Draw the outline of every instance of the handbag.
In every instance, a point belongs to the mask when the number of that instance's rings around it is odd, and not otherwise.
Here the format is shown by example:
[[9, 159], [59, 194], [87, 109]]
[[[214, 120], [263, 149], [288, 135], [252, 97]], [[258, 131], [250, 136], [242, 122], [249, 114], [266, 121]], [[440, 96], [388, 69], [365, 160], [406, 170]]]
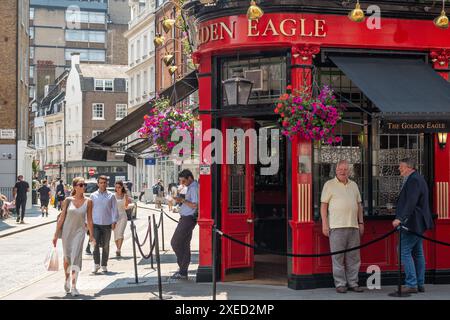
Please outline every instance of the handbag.
[[59, 264], [58, 253], [56, 247], [52, 247], [52, 248], [48, 254], [44, 262], [44, 265], [47, 271], [58, 271], [59, 269]]
[[[67, 206], [63, 209], [66, 213], [67, 215], [67, 208], [68, 208], [70, 204], [72, 199], [71, 198], [67, 198]], [[59, 240], [60, 239], [62, 238], [62, 233], [65, 220], [64, 222], [63, 220], [63, 224], [60, 231], [58, 235]], [[61, 213], [58, 214], [57, 219], [57, 224], [59, 221], [60, 217], [62, 213], [62, 210]]]

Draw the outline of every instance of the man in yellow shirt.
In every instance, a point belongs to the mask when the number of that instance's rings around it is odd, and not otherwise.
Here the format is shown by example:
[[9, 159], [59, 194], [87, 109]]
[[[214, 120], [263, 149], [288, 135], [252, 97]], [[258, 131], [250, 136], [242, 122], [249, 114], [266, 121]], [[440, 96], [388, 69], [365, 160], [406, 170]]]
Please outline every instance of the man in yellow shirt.
[[[353, 181], [349, 179], [349, 163], [345, 160], [340, 160], [336, 167], [336, 177], [326, 182], [323, 188], [321, 198], [321, 207], [322, 229], [324, 235], [329, 238], [331, 251], [338, 251], [359, 246], [361, 237], [364, 231], [363, 216], [363, 209], [361, 203], [361, 196], [357, 184]], [[363, 289], [358, 286], [358, 275], [361, 262], [359, 249], [342, 254], [332, 255], [333, 275], [337, 293], [345, 293], [349, 290], [357, 292], [363, 292]]]

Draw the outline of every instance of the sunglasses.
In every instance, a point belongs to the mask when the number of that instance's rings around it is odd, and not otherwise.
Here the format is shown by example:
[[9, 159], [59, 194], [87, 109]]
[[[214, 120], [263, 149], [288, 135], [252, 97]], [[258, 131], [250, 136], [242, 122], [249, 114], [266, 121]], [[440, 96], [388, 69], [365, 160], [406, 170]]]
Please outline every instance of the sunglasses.
[[84, 187], [87, 185], [84, 183], [80, 183], [76, 185], [80, 187]]

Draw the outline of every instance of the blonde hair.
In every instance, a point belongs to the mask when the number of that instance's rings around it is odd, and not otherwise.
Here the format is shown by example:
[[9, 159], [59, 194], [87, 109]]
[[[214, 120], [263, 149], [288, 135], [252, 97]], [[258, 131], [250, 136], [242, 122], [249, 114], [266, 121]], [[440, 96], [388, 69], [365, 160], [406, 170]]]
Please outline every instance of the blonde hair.
[[84, 178], [82, 177], [78, 177], [74, 178], [72, 183], [73, 189], [71, 193], [71, 196], [75, 196], [76, 192], [76, 189], [75, 188], [79, 182], [79, 181], [83, 180], [84, 182]]

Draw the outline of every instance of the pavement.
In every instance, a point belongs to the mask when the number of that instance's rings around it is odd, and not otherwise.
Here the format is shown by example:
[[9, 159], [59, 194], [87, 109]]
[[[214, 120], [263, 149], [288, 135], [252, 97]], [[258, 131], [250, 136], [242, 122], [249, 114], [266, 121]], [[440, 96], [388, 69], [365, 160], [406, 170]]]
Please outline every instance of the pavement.
[[0, 238], [1, 238], [25, 231], [56, 222], [57, 216], [60, 213], [57, 209], [51, 206], [49, 208], [49, 217], [42, 217], [41, 211], [39, 205], [33, 205], [31, 209], [26, 210], [24, 221], [24, 224], [20, 224], [16, 222], [16, 217], [15, 215], [7, 219], [0, 219]]
[[[47, 272], [43, 266], [45, 256], [51, 247], [50, 243], [54, 230], [54, 225], [45, 225], [39, 228], [16, 234], [0, 239], [0, 256], [8, 258], [0, 260], [0, 300], [7, 300], [158, 300], [156, 260], [152, 269], [150, 260], [142, 259], [138, 253], [137, 266], [139, 283], [135, 282], [131, 235], [129, 224], [126, 230], [121, 259], [115, 257], [115, 244], [111, 242], [111, 257], [106, 275], [101, 272], [95, 275], [90, 272], [93, 264], [91, 255], [83, 255], [83, 268], [79, 276], [78, 286], [81, 296], [73, 298], [63, 291], [64, 279], [63, 271]], [[286, 286], [270, 285], [261, 285], [242, 281], [236, 282], [217, 283], [217, 300], [224, 300], [390, 300], [446, 300], [450, 299], [450, 285], [426, 285], [426, 293], [414, 294], [407, 298], [392, 298], [387, 295], [395, 290], [395, 286], [386, 286], [378, 290], [367, 290], [363, 293], [338, 294], [331, 288], [308, 290], [290, 290]], [[165, 217], [164, 251], [161, 251], [161, 267], [163, 298], [173, 300], [212, 300], [212, 283], [195, 283], [195, 272], [198, 266], [198, 226], [194, 230], [192, 245], [192, 261], [188, 280], [171, 280], [170, 275], [177, 270], [176, 258], [170, 247], [170, 239], [177, 224]], [[154, 206], [140, 203], [137, 218], [135, 222], [140, 241], [143, 241], [148, 225], [148, 217], [155, 213], [159, 220], [159, 212]], [[150, 249], [148, 240], [142, 249], [147, 255]], [[170, 213], [171, 218], [178, 219], [178, 214]], [[62, 253], [61, 243], [57, 246]], [[162, 239], [160, 234], [160, 244], [162, 248]]]

